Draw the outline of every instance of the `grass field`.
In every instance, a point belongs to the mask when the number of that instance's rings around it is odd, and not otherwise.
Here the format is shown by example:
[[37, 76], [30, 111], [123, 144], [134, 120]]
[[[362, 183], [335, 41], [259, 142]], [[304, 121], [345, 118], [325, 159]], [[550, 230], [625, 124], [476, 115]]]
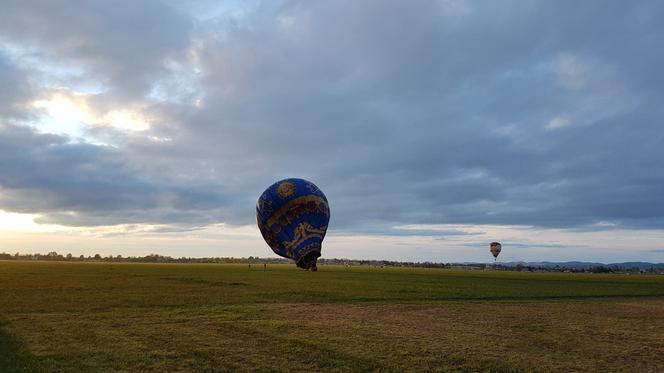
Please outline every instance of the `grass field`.
[[257, 370], [268, 371], [605, 371], [664, 371], [664, 276], [644, 276], [463, 271], [432, 269], [414, 269], [322, 267], [318, 273], [305, 272], [290, 266], [275, 265], [250, 269], [245, 265], [132, 264], [0, 261], [0, 372], [204, 372]]

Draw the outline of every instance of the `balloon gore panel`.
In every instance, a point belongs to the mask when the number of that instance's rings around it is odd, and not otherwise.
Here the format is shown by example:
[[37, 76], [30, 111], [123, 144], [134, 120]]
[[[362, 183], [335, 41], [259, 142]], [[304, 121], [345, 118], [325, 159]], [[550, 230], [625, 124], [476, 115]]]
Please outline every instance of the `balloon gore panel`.
[[302, 179], [291, 178], [279, 181], [266, 189], [260, 197], [256, 206], [257, 218], [257, 223], [263, 237], [272, 250], [278, 255], [298, 261], [306, 255], [311, 253], [316, 257], [320, 256], [321, 245], [325, 236], [330, 216], [329, 204], [324, 194], [317, 186], [310, 182]]

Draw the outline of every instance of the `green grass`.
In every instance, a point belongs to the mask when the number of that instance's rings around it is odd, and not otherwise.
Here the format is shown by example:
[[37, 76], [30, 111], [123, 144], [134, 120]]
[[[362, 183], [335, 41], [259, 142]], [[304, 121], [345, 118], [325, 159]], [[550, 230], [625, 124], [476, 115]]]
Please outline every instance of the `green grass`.
[[664, 368], [664, 276], [639, 276], [551, 273], [486, 272], [453, 270], [339, 267], [321, 267], [318, 273], [303, 272], [291, 266], [277, 265], [249, 269], [247, 265], [175, 264], [133, 264], [0, 261], [0, 336], [0, 372], [26, 371], [61, 372], [159, 372], [163, 371], [202, 372], [261, 370], [266, 371], [422, 371], [634, 370], [655, 370]]

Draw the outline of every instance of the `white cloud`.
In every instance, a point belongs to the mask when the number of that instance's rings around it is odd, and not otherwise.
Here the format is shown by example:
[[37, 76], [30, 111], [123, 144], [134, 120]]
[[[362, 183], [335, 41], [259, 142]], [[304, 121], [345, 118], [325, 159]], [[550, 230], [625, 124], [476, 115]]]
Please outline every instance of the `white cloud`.
[[560, 117], [556, 117], [552, 119], [551, 119], [547, 125], [546, 124], [546, 129], [551, 130], [561, 129], [569, 126], [570, 125], [570, 121], [564, 118]]
[[33, 214], [13, 213], [0, 210], [0, 234], [5, 233], [27, 232], [32, 233], [65, 231], [69, 228], [57, 225], [37, 224], [34, 220], [38, 217]]

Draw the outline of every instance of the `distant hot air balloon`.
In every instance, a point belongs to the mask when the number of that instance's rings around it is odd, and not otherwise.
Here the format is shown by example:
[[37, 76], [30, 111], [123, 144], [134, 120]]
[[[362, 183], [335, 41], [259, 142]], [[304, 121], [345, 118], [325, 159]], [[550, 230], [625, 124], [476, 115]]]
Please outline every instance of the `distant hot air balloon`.
[[496, 259], [500, 253], [502, 248], [502, 245], [498, 242], [491, 242], [490, 247], [490, 251], [493, 256], [495, 261]]
[[321, 254], [321, 245], [325, 236], [330, 216], [329, 204], [324, 194], [317, 186], [310, 182], [302, 179], [291, 178], [279, 181], [267, 188], [260, 197], [256, 206], [257, 218], [257, 223], [263, 237], [272, 250], [280, 256], [294, 260], [298, 267], [313, 271], [317, 270], [316, 263]]

